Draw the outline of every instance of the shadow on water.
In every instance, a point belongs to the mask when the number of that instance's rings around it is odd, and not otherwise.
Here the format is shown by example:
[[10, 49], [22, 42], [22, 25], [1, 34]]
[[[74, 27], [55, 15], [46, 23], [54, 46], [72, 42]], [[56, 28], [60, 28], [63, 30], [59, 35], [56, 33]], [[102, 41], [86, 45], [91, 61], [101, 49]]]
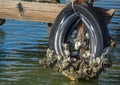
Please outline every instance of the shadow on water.
[[5, 35], [4, 31], [0, 28], [0, 57], [2, 56], [6, 56], [5, 55], [1, 53], [4, 52], [4, 48], [3, 47], [5, 40]]
[[95, 3], [95, 5], [100, 7], [107, 8], [112, 8], [116, 9], [115, 15], [114, 16], [111, 21], [111, 22], [108, 26], [110, 33], [110, 34], [117, 42], [117, 46], [113, 54], [115, 57], [116, 55], [116, 60], [111, 68], [107, 68], [100, 76], [98, 79], [94, 79], [89, 81], [86, 81], [82, 80], [78, 82], [76, 81], [71, 81], [60, 74], [54, 72], [52, 69], [48, 68], [44, 68], [38, 64], [38, 60], [44, 58], [45, 56], [46, 49], [48, 48], [48, 43], [49, 33], [50, 29], [47, 28], [47, 24], [46, 23], [32, 22], [8, 20], [5, 22], [7, 23], [2, 26], [0, 26], [0, 85], [109, 85], [116, 85], [120, 84], [120, 52], [119, 54], [120, 50], [120, 0], [97, 0]]

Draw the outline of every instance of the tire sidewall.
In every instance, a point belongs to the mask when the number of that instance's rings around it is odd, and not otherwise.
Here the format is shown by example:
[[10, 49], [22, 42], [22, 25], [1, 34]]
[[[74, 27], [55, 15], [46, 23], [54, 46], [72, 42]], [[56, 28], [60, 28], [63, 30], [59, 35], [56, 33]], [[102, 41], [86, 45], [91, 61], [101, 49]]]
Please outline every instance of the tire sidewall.
[[[105, 38], [108, 37], [103, 33], [107, 33], [103, 31], [105, 30], [103, 29], [107, 29], [102, 27], [99, 19], [97, 15], [94, 11], [94, 7], [93, 9], [92, 6], [88, 5], [83, 5], [76, 3], [75, 5], [74, 3], [75, 11], [73, 11], [71, 4], [70, 4], [63, 9], [56, 19], [50, 34], [50, 42], [49, 40], [50, 48], [53, 50], [57, 49], [55, 48], [58, 47], [59, 50], [58, 50], [58, 54], [60, 54], [59, 52], [60, 51], [59, 46], [60, 48], [59, 43], [60, 40], [63, 41], [62, 39], [65, 35], [66, 33], [67, 32], [62, 30], [67, 30], [65, 29], [71, 25], [68, 25], [75, 21], [73, 17], [73, 20], [70, 20], [68, 23], [64, 24], [65, 19], [67, 19], [67, 17], [71, 16], [76, 10], [77, 16], [77, 17], [80, 16], [81, 18], [81, 15], [85, 17], [91, 24], [93, 27], [95, 31], [97, 42], [97, 47], [95, 56], [100, 56], [104, 48], [104, 39]], [[56, 44], [54, 43], [57, 43], [57, 47], [56, 45], [55, 47]], [[63, 26], [60, 25], [63, 24]], [[62, 35], [61, 33], [62, 31]], [[104, 38], [102, 37], [104, 36]], [[61, 23], [62, 22], [64, 23]], [[55, 41], [56, 40], [58, 41]]]

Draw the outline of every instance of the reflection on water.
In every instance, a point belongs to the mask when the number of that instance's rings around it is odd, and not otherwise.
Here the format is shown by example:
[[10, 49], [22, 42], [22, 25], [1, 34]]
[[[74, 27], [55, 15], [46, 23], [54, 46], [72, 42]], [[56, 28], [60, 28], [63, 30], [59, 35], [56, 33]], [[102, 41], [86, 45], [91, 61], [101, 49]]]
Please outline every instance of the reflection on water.
[[116, 58], [116, 60], [115, 60], [113, 65], [112, 68], [106, 69], [105, 72], [102, 73], [98, 80], [100, 83], [101, 84], [103, 85], [104, 84], [116, 85], [120, 84], [120, 0], [98, 0], [98, 2], [96, 2], [96, 5], [101, 7], [108, 8], [112, 8], [116, 9], [115, 15], [113, 17], [110, 24], [108, 26], [110, 34], [114, 39], [117, 43], [116, 49], [115, 49], [114, 53], [113, 53]]
[[95, 5], [98, 6], [105, 8], [112, 8], [116, 9], [115, 15], [114, 16], [111, 21], [111, 22], [108, 26], [110, 31], [110, 35], [117, 41], [117, 46], [114, 53], [114, 56], [116, 56], [116, 59], [112, 67], [107, 69], [102, 73], [98, 79], [94, 79], [90, 81], [86, 81], [82, 80], [79, 82], [71, 81], [68, 79], [59, 74], [54, 72], [52, 69], [48, 68], [46, 69], [41, 66], [38, 64], [38, 60], [45, 57], [45, 51], [48, 47], [48, 37], [49, 29], [48, 29], [46, 24], [45, 23], [33, 22], [17, 21], [11, 20], [7, 20], [6, 24], [5, 24], [2, 26], [0, 26], [0, 85], [104, 85], [108, 84], [113, 85], [118, 85], [120, 82], [120, 36], [120, 0], [97, 0], [99, 1], [95, 2]]

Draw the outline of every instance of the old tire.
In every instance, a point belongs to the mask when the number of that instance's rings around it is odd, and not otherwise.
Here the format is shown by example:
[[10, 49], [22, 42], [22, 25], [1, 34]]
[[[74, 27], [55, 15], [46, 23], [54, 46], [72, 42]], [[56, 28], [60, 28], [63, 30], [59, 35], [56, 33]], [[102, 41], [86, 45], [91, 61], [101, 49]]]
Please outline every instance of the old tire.
[[101, 56], [103, 49], [107, 47], [108, 45], [109, 47], [109, 34], [106, 26], [103, 22], [100, 17], [96, 12], [93, 6], [87, 3], [83, 3], [81, 4], [76, 2], [75, 4], [74, 2], [74, 11], [71, 4], [67, 5], [61, 12], [57, 17], [52, 28], [50, 35], [49, 45], [50, 49], [54, 50], [56, 54], [58, 54], [64, 56], [64, 54], [65, 54], [63, 50], [62, 43], [66, 43], [69, 44], [69, 42], [67, 40], [68, 37], [71, 32], [77, 27], [80, 22], [84, 23], [86, 27], [87, 32], [88, 31], [90, 39], [89, 38], [90, 46], [90, 51], [91, 55], [90, 57], [92, 58], [98, 56], [96, 57]]

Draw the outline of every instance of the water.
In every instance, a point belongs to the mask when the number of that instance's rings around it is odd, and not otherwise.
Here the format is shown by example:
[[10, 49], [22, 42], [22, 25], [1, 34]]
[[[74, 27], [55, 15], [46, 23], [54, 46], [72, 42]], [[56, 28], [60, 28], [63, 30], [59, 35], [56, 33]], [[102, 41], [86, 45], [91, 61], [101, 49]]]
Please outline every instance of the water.
[[45, 54], [47, 47], [48, 49], [48, 43], [50, 27], [49, 29], [46, 23], [32, 22], [21, 21], [13, 20], [7, 20], [7, 22], [2, 26], [0, 26], [0, 85], [109, 85], [119, 85], [120, 83], [120, 0], [99, 0], [94, 4], [97, 6], [105, 8], [112, 8], [116, 9], [115, 15], [114, 16], [111, 21], [112, 22], [108, 25], [110, 33], [110, 34], [117, 42], [117, 46], [113, 54], [117, 57], [116, 58], [112, 67], [107, 69], [100, 75], [98, 79], [94, 79], [89, 81], [80, 80], [79, 82], [71, 81], [65, 77], [60, 74], [54, 72], [52, 69], [48, 68], [46, 69], [42, 67], [42, 66], [38, 64], [38, 61], [43, 58], [46, 57]]

